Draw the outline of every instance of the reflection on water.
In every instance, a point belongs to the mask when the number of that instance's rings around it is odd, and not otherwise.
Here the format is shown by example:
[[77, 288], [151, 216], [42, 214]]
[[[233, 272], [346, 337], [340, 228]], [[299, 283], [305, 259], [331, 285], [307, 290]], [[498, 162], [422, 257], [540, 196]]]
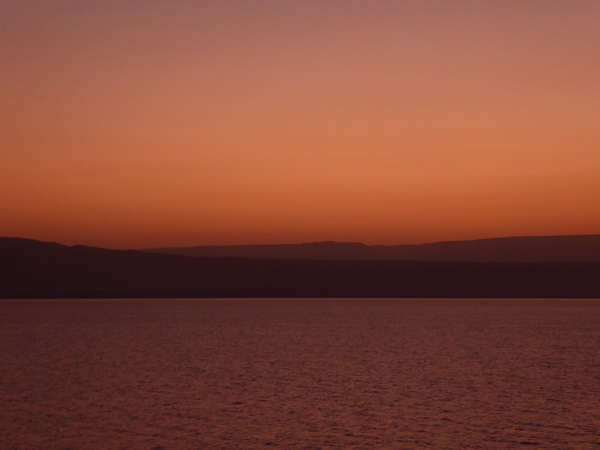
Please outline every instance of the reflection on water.
[[93, 301], [0, 301], [1, 397], [0, 448], [251, 448], [267, 446], [286, 448], [411, 448], [429, 446], [440, 448], [509, 448], [524, 445], [579, 449], [600, 447], [600, 300], [203, 300]]

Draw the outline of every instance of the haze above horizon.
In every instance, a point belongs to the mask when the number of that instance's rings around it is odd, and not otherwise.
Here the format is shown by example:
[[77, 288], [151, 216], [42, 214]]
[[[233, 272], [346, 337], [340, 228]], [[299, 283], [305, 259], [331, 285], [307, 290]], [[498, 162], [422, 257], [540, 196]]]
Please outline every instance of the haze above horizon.
[[373, 1], [334, 0], [318, 2], [264, 0], [250, 3], [223, 0], [202, 2], [25, 0], [0, 3], [1, 104], [0, 235], [112, 248], [307, 242], [328, 240], [390, 245], [513, 236], [599, 234], [600, 228], [600, 140], [597, 119], [600, 115], [600, 58], [600, 3], [592, 0], [507, 2]]

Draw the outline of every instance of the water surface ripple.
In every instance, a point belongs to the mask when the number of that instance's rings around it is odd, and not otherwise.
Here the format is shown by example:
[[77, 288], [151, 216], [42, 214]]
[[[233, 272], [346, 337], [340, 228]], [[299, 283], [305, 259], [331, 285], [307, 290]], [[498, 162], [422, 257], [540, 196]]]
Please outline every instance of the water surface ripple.
[[0, 448], [32, 449], [155, 448], [406, 448], [515, 448], [528, 445], [540, 448], [581, 449], [600, 447], [600, 301], [596, 300], [222, 300], [150, 300], [0, 301], [0, 398]]

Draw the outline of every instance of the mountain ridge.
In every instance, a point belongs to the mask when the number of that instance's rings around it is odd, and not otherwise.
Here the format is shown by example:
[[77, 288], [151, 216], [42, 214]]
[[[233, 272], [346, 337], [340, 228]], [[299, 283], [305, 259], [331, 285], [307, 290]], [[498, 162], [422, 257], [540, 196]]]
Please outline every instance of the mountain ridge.
[[345, 242], [327, 241], [290, 244], [213, 245], [209, 246], [174, 247], [143, 249], [139, 251], [152, 253], [175, 254], [184, 256], [205, 257], [234, 257], [280, 259], [341, 260], [392, 260], [425, 261], [510, 262], [600, 262], [600, 235], [556, 235], [554, 236], [521, 236], [477, 239], [473, 240], [445, 241], [421, 244], [377, 245], [369, 245], [358, 242]]
[[269, 298], [453, 298], [600, 298], [600, 263], [563, 262], [557, 263], [493, 263], [432, 261], [283, 260], [230, 257], [194, 257], [125, 250], [113, 250], [94, 247], [65, 245], [18, 238], [0, 238], [0, 298], [184, 298], [260, 297]]

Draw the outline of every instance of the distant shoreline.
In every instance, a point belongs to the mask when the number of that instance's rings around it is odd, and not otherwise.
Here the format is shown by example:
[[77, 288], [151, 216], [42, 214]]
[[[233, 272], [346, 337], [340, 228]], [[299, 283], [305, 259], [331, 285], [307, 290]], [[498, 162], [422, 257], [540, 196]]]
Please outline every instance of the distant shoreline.
[[0, 238], [0, 298], [10, 299], [61, 298], [600, 298], [600, 262], [461, 262], [439, 261], [252, 259], [236, 257], [194, 257], [133, 251], [110, 250], [80, 246], [69, 247], [58, 244], [22, 239]]

